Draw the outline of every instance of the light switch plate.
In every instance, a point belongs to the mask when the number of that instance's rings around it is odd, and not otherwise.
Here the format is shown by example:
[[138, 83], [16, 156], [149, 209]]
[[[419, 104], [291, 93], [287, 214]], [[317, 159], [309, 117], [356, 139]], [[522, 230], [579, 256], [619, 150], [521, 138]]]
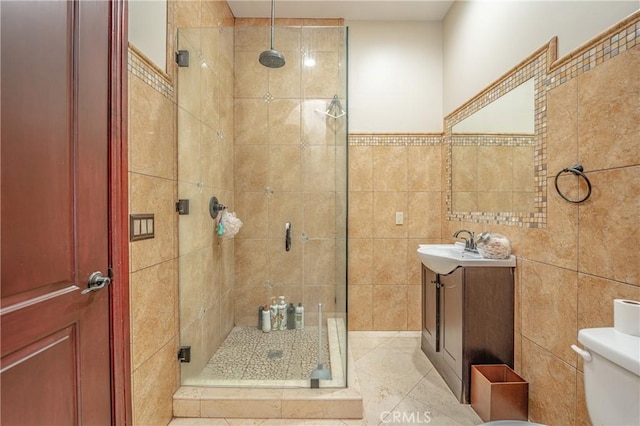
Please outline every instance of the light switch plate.
[[396, 225], [403, 225], [404, 218], [403, 216], [403, 212], [396, 212], [395, 217], [395, 221]]

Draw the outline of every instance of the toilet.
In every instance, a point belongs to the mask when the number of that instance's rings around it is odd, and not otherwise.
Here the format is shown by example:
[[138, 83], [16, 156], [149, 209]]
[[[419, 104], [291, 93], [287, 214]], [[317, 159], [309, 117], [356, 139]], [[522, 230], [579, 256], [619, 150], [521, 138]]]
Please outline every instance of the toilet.
[[583, 345], [585, 349], [572, 345], [572, 349], [578, 353], [584, 360], [584, 383], [586, 404], [591, 421], [595, 425], [640, 425], [640, 337], [623, 333], [612, 327], [606, 328], [593, 328], [580, 330], [578, 334], [578, 341]]

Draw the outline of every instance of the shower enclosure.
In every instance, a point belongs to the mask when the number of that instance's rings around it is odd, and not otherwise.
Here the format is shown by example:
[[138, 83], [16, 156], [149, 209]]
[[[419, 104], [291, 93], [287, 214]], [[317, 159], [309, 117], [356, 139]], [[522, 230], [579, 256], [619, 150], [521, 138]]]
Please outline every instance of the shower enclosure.
[[[182, 385], [221, 386], [346, 387], [347, 355], [346, 321], [347, 295], [347, 31], [345, 27], [275, 27], [275, 43], [286, 59], [285, 67], [270, 70], [258, 62], [259, 54], [269, 46], [270, 28], [262, 26], [227, 27], [179, 29], [178, 38], [181, 65], [178, 72], [178, 140], [179, 256], [181, 376]], [[304, 306], [304, 328], [264, 332], [258, 329], [259, 308], [284, 295], [287, 305]], [[217, 227], [220, 216], [234, 212], [244, 225], [232, 239]], [[309, 376], [318, 366], [319, 352], [332, 378], [313, 382]], [[226, 208], [213, 219], [208, 207], [213, 196]], [[323, 306], [320, 342], [318, 324], [319, 303]]]

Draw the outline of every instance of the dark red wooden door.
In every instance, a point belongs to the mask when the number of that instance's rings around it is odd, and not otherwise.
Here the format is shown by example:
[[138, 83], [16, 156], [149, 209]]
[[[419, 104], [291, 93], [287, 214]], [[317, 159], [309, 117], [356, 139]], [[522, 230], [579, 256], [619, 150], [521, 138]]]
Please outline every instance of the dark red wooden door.
[[108, 198], [109, 77], [109, 3], [105, 1], [2, 1], [0, 5], [1, 27], [1, 180], [1, 424], [94, 425], [111, 423], [109, 313], [109, 294], [107, 289], [81, 295], [92, 272], [100, 271], [108, 275], [109, 259]]

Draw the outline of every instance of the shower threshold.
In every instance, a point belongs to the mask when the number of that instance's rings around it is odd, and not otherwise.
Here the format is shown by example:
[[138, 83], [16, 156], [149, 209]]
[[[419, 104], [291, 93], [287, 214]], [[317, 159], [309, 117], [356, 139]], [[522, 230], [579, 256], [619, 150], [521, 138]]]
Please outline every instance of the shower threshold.
[[[185, 380], [183, 385], [188, 386], [236, 387], [265, 388], [310, 388], [310, 374], [318, 365], [318, 326], [311, 326], [301, 330], [288, 330], [265, 333], [253, 327], [235, 327], [207, 364], [199, 376]], [[346, 357], [345, 327], [342, 319], [328, 318], [323, 333], [323, 366], [331, 372], [331, 379], [319, 381], [319, 386], [334, 388], [345, 387], [345, 377], [342, 366]]]
[[[362, 396], [351, 353], [346, 349], [346, 329], [343, 319], [328, 318], [327, 324], [332, 380], [320, 380], [320, 389], [310, 389], [310, 379], [282, 381], [276, 380], [229, 380], [206, 383], [184, 383], [173, 396], [173, 417], [210, 418], [332, 419], [361, 419], [363, 410]], [[343, 372], [342, 365], [347, 365], [348, 375]]]

